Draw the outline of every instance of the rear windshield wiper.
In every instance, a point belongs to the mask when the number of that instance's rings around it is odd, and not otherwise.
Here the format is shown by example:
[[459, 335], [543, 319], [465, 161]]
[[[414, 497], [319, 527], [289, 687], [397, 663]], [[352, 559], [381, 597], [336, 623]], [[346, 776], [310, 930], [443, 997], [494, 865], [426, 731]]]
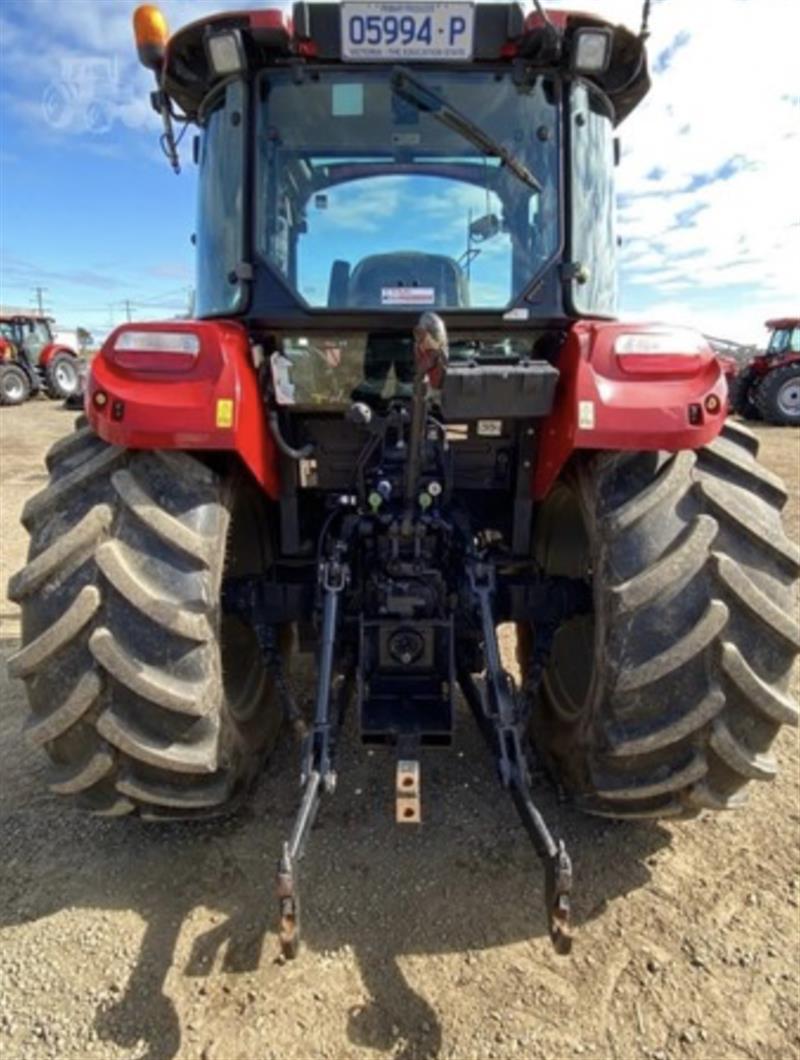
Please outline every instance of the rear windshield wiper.
[[525, 164], [517, 158], [506, 148], [463, 114], [417, 79], [405, 67], [394, 67], [391, 77], [391, 87], [395, 93], [457, 132], [487, 155], [500, 158], [504, 165], [528, 186], [537, 192], [541, 192], [542, 186], [540, 182]]

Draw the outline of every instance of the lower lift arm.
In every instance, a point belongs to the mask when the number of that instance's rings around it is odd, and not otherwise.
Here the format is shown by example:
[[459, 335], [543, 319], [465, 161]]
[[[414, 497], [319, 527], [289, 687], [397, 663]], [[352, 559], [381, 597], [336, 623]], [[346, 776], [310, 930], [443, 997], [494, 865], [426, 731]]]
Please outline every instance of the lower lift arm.
[[546, 901], [550, 937], [557, 952], [566, 955], [571, 949], [569, 896], [572, 884], [572, 866], [563, 841], [554, 839], [532, 798], [525, 746], [527, 739], [527, 715], [519, 709], [518, 698], [512, 678], [502, 667], [492, 607], [492, 598], [495, 587], [495, 572], [492, 564], [475, 559], [467, 566], [470, 584], [479, 609], [486, 663], [483, 691], [479, 689], [470, 673], [459, 673], [459, 681], [481, 731], [494, 751], [501, 781], [508, 788], [522, 821], [544, 866]]
[[332, 795], [336, 782], [334, 759], [336, 738], [350, 693], [352, 678], [352, 664], [345, 666], [337, 685], [334, 680], [335, 644], [341, 595], [347, 584], [350, 572], [336, 549], [333, 557], [322, 564], [320, 570], [320, 585], [323, 598], [321, 644], [313, 728], [306, 741], [301, 780], [303, 795], [290, 838], [284, 843], [277, 874], [277, 890], [279, 905], [279, 940], [283, 955], [290, 958], [296, 956], [300, 939], [300, 908], [297, 873], [308, 835], [313, 825], [323, 792]]

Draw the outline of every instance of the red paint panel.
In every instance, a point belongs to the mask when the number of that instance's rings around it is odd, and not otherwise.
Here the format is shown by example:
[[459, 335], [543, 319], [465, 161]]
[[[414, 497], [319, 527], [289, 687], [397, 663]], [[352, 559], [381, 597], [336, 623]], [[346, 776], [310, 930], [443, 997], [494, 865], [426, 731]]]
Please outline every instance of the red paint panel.
[[43, 348], [37, 362], [45, 368], [57, 353], [66, 353], [72, 356], [76, 356], [75, 351], [70, 348], [60, 344], [52, 343]]
[[[725, 378], [711, 348], [704, 357], [686, 356], [685, 361], [693, 364], [689, 375], [679, 355], [670, 355], [669, 361], [663, 361], [657, 378], [651, 370], [637, 375], [630, 363], [624, 371], [612, 349], [617, 335], [649, 331], [647, 325], [580, 321], [571, 326], [557, 363], [561, 373], [552, 414], [542, 423], [538, 457], [533, 480], [533, 495], [539, 500], [546, 495], [574, 451], [580, 449], [643, 451], [696, 449], [710, 442], [722, 428], [727, 399]], [[711, 393], [719, 397], [721, 412], [709, 415], [703, 404]], [[580, 421], [581, 402], [591, 403], [592, 427]], [[689, 405], [701, 405], [698, 424], [689, 423]], [[664, 366], [673, 360], [680, 365], [680, 374], [672, 375]]]
[[[276, 498], [279, 491], [278, 454], [266, 422], [256, 371], [253, 367], [247, 333], [242, 325], [227, 321], [171, 321], [156, 323], [123, 325], [112, 333], [91, 365], [86, 405], [93, 429], [107, 442], [129, 448], [232, 451], [237, 453], [270, 497]], [[168, 369], [155, 353], [144, 354], [140, 370], [130, 365], [135, 354], [125, 351], [123, 367], [113, 349], [118, 336], [124, 332], [189, 332], [200, 337], [200, 351], [187, 370], [185, 356], [178, 368]], [[219, 400], [232, 402], [230, 425], [218, 425], [218, 404]], [[94, 397], [101, 390], [108, 396], [103, 408], [98, 408]], [[122, 402], [122, 418], [114, 418], [114, 402]], [[174, 365], [176, 355], [162, 355], [168, 365]], [[224, 414], [219, 422], [226, 423]]]

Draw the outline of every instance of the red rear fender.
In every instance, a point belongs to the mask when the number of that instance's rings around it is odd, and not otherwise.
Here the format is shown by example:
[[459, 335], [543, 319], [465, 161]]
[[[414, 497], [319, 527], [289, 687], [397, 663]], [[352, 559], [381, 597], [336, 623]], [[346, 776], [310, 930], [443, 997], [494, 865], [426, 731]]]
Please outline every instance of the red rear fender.
[[267, 426], [247, 333], [242, 325], [227, 321], [169, 321], [157, 323], [123, 325], [111, 334], [90, 367], [86, 406], [93, 429], [107, 442], [129, 448], [148, 449], [173, 449], [236, 452], [271, 498], [279, 494], [278, 453]]
[[52, 343], [44, 347], [39, 356], [38, 361], [42, 367], [46, 367], [55, 356], [60, 353], [65, 353], [73, 357], [77, 356], [74, 350], [62, 344]]
[[[535, 498], [544, 498], [573, 452], [578, 449], [668, 451], [699, 448], [709, 442], [721, 431], [727, 406], [727, 390], [722, 370], [711, 348], [695, 334], [652, 325], [577, 321], [570, 329], [557, 362], [561, 373], [552, 414], [543, 421], [533, 487]], [[675, 333], [675, 349], [670, 351], [666, 333]]]

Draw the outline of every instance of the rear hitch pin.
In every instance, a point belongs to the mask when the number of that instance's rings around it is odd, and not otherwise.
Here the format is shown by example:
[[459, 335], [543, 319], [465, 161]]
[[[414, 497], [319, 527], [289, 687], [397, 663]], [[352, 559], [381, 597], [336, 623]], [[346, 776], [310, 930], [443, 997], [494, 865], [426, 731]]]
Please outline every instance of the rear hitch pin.
[[396, 795], [395, 799], [396, 819], [397, 824], [421, 824], [421, 803], [420, 764], [418, 760], [407, 758], [400, 758], [397, 763], [396, 770]]

